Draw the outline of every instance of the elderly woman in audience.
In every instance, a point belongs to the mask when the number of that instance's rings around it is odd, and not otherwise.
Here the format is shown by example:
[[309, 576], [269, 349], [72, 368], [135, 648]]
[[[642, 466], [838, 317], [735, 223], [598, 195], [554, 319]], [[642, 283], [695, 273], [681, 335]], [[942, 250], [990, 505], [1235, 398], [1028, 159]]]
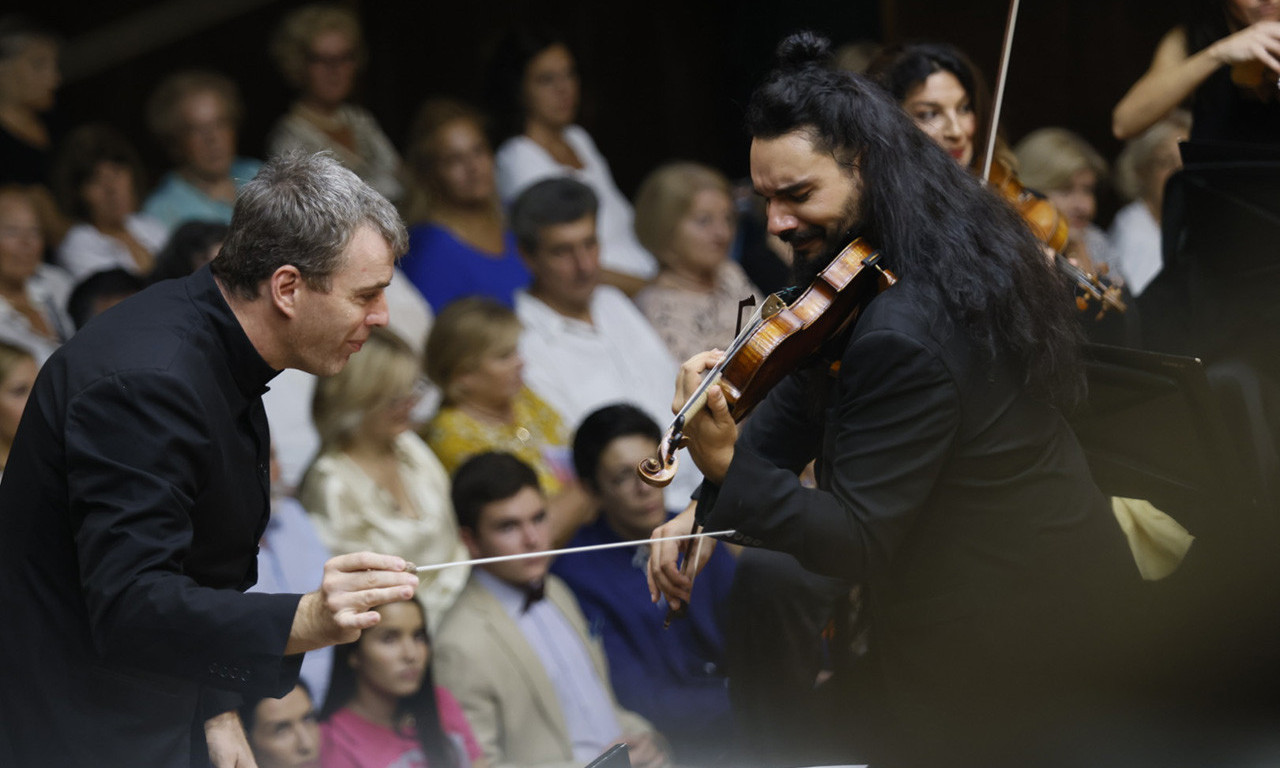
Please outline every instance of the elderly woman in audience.
[[334, 5], [311, 5], [294, 10], [282, 22], [272, 43], [272, 53], [281, 72], [288, 83], [299, 91], [297, 100], [275, 126], [268, 139], [268, 153], [273, 155], [292, 150], [318, 151], [329, 150], [340, 161], [390, 200], [397, 203], [403, 195], [400, 157], [372, 114], [367, 110], [349, 102], [359, 69], [365, 64], [367, 53], [358, 19], [349, 9]]
[[237, 131], [243, 111], [238, 90], [232, 81], [219, 73], [203, 70], [186, 70], [167, 76], [153, 92], [147, 104], [147, 118], [150, 129], [172, 157], [176, 167], [164, 176], [144, 205], [144, 211], [171, 229], [190, 219], [229, 224], [236, 191], [256, 174], [261, 165], [259, 161], [236, 155]]
[[409, 228], [409, 250], [399, 265], [437, 312], [456, 299], [469, 295], [486, 295], [512, 307], [516, 290], [527, 286], [532, 278], [518, 251], [513, 233], [506, 227], [496, 186], [493, 155], [478, 112], [461, 102], [443, 98], [427, 100], [420, 108], [412, 128], [407, 157], [411, 183], [407, 219], [414, 224]]
[[24, 409], [38, 370], [37, 362], [30, 352], [24, 348], [0, 341], [0, 475], [2, 475]]
[[[411, 412], [422, 393], [418, 358], [406, 342], [387, 329], [376, 329], [339, 375], [317, 379], [312, 412], [320, 438], [320, 453], [302, 479], [297, 498], [313, 516], [322, 539], [334, 554], [364, 550], [394, 552], [417, 564], [466, 560], [468, 555], [460, 539], [449, 496], [449, 478], [443, 466], [412, 429]], [[469, 571], [465, 566], [435, 571], [416, 594], [432, 616], [442, 617], [465, 584]]]
[[53, 177], [56, 197], [63, 210], [78, 221], [68, 232], [57, 249], [57, 262], [78, 281], [93, 273], [118, 268], [143, 276], [153, 269], [156, 255], [166, 242], [169, 231], [163, 224], [138, 212], [143, 186], [143, 170], [136, 151], [120, 132], [101, 123], [82, 126], [67, 136], [58, 155]]
[[1178, 143], [1188, 137], [1191, 126], [1190, 114], [1182, 110], [1176, 110], [1127, 143], [1116, 160], [1115, 179], [1120, 194], [1129, 202], [1115, 216], [1109, 233], [1114, 265], [1134, 296], [1139, 296], [1162, 268], [1161, 221], [1165, 185], [1171, 175], [1182, 166]]
[[36, 206], [26, 190], [16, 187], [0, 187], [0, 339], [26, 347], [40, 364], [75, 331], [65, 309], [73, 283], [63, 270], [43, 262], [44, 239]]
[[725, 349], [735, 336], [740, 300], [761, 297], [740, 266], [728, 257], [735, 233], [736, 216], [728, 181], [716, 170], [696, 163], [682, 162], [661, 166], [644, 180], [637, 195], [635, 224], [640, 241], [657, 257], [662, 267], [655, 281], [636, 295], [634, 300], [676, 359], [682, 361], [711, 348]]
[[447, 689], [434, 685], [430, 634], [421, 604], [400, 601], [375, 608], [382, 618], [376, 626], [363, 631], [356, 642], [335, 647], [330, 689], [321, 713], [321, 767], [326, 768], [392, 768], [396, 766], [428, 766], [432, 768], [487, 768], [488, 764], [458, 701]]
[[604, 282], [615, 285], [631, 295], [637, 291], [658, 272], [654, 257], [639, 244], [633, 229], [633, 208], [617, 186], [606, 161], [587, 132], [575, 123], [579, 107], [579, 80], [575, 60], [563, 38], [550, 31], [521, 27], [499, 42], [487, 81], [489, 113], [498, 119], [496, 136], [502, 140], [496, 155], [499, 193], [508, 205], [530, 184], [549, 177], [569, 175], [591, 187], [599, 199], [598, 235]]
[[1069, 235], [1075, 246], [1070, 255], [1086, 270], [1093, 271], [1097, 265], [1110, 262], [1109, 246], [1106, 236], [1094, 223], [1097, 210], [1097, 185], [1107, 177], [1108, 165], [1101, 155], [1078, 134], [1061, 127], [1047, 127], [1032, 131], [1013, 147], [1019, 165], [1019, 175], [1024, 184], [1044, 194], [1062, 214], [1068, 223]]
[[451, 474], [470, 457], [489, 451], [511, 452], [536, 470], [542, 488], [547, 495], [554, 543], [565, 543], [594, 512], [589, 499], [573, 475], [569, 450], [569, 435], [558, 413], [523, 383], [522, 372], [524, 364], [517, 347], [522, 327], [511, 309], [489, 298], [471, 297], [455, 301], [438, 316], [427, 341], [426, 372], [443, 393], [443, 403], [437, 414], [423, 429], [426, 440]]

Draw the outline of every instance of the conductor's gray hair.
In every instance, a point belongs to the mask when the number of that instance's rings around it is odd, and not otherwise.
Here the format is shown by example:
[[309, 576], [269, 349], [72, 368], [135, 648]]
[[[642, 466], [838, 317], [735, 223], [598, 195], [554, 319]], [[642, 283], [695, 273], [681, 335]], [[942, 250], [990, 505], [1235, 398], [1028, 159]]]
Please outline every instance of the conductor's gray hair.
[[257, 297], [262, 283], [284, 264], [296, 267], [309, 287], [328, 292], [332, 274], [341, 267], [341, 257], [354, 234], [361, 226], [369, 226], [383, 237], [397, 258], [407, 250], [407, 231], [393, 204], [326, 153], [288, 153], [272, 159], [238, 193], [228, 234], [219, 253], [211, 265], [212, 272], [233, 295], [250, 300]]

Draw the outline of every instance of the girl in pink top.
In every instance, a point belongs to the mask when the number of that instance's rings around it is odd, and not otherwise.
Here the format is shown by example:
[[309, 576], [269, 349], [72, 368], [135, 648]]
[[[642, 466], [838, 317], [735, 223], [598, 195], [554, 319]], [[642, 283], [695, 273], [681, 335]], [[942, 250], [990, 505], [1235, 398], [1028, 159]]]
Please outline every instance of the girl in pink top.
[[321, 768], [487, 768], [487, 764], [457, 701], [447, 690], [434, 686], [430, 664], [430, 648], [425, 613], [417, 600], [385, 605], [376, 609], [383, 617], [377, 625], [364, 631], [357, 642], [335, 647], [330, 689], [321, 716]]

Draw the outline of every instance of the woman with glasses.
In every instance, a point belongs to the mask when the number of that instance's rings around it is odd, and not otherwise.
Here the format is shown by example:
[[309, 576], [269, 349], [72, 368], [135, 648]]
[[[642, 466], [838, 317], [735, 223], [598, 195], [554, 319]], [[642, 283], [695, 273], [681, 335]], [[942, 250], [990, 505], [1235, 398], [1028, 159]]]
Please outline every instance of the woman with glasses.
[[350, 10], [332, 5], [313, 5], [296, 9], [284, 19], [273, 40], [272, 53], [283, 76], [299, 92], [297, 100], [277, 123], [268, 139], [268, 154], [274, 155], [293, 150], [312, 152], [326, 150], [391, 201], [398, 203], [404, 194], [401, 159], [376, 119], [368, 110], [348, 101], [356, 84], [356, 78], [367, 57], [359, 20]]
[[[420, 377], [418, 358], [404, 341], [386, 329], [374, 329], [362, 349], [337, 376], [318, 379], [312, 411], [321, 444], [319, 454], [302, 479], [297, 497], [313, 517], [322, 539], [334, 554], [366, 550], [394, 552], [419, 565], [467, 559], [449, 497], [449, 477], [438, 459], [413, 431], [411, 413], [426, 389]], [[432, 572], [416, 593], [431, 617], [442, 617], [467, 580], [468, 568], [458, 567]]]

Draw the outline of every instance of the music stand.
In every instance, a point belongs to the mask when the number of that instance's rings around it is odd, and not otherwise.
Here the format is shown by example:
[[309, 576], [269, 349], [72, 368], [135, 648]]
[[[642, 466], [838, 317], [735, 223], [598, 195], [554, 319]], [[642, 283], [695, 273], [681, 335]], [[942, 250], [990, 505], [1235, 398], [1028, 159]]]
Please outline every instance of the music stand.
[[1070, 420], [1099, 487], [1108, 495], [1144, 499], [1174, 517], [1194, 534], [1228, 521], [1237, 522], [1252, 506], [1252, 496], [1200, 359], [1101, 345], [1086, 347], [1086, 367], [1089, 389], [1088, 401]]
[[586, 768], [631, 768], [631, 764], [629, 758], [628, 748], [626, 744], [620, 743], [614, 745], [586, 766]]

